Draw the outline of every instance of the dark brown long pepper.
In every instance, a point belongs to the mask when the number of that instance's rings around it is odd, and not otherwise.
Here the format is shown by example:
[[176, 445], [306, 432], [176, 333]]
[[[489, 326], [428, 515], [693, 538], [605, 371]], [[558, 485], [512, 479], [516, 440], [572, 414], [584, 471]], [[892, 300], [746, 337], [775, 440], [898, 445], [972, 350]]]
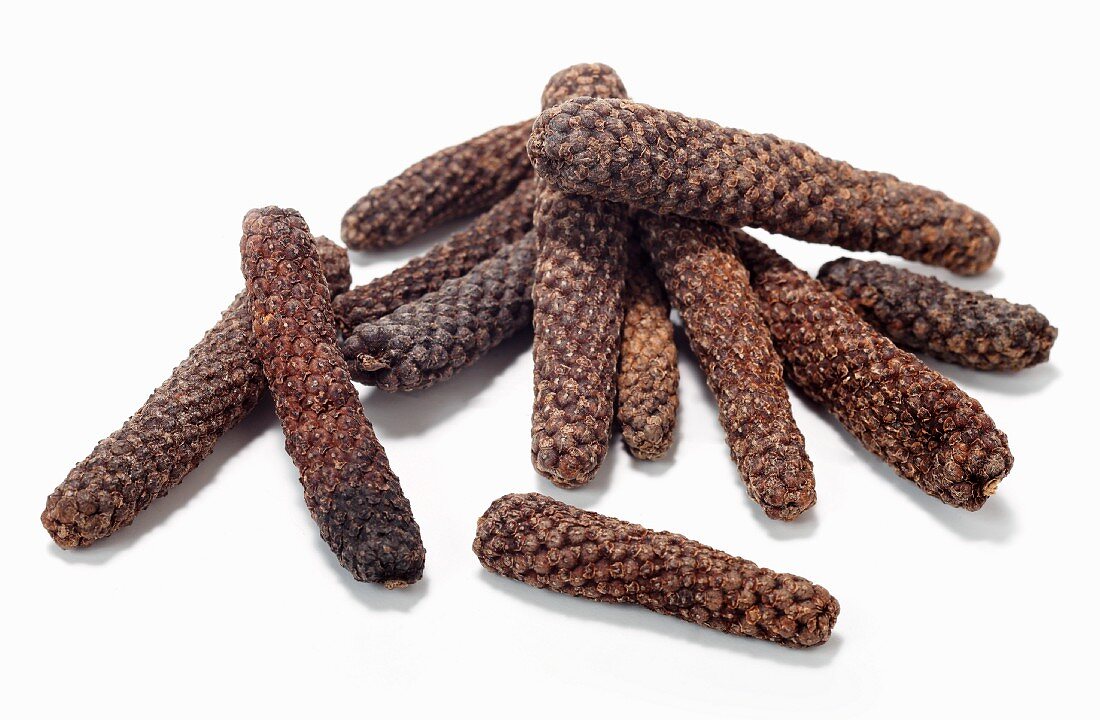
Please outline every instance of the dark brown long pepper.
[[519, 242], [503, 247], [464, 276], [448, 280], [441, 288], [399, 308], [385, 317], [357, 326], [342, 343], [342, 350], [356, 380], [390, 391], [422, 389], [445, 379], [473, 363], [489, 350], [530, 323], [532, 305], [530, 295], [535, 259], [535, 235], [531, 232]]
[[499, 202], [465, 229], [390, 273], [352, 289], [336, 298], [333, 304], [338, 323], [345, 334], [358, 325], [382, 318], [404, 305], [440, 288], [447, 280], [463, 276], [479, 263], [490, 257], [503, 246], [519, 240], [532, 228], [534, 202], [534, 178], [528, 178], [519, 185], [514, 193]]
[[646, 213], [639, 216], [643, 240], [659, 275], [682, 318], [690, 343], [718, 403], [720, 419], [733, 457], [750, 494], [770, 518], [792, 520], [816, 502], [813, 466], [806, 453], [804, 439], [794, 420], [783, 376], [783, 368], [749, 284], [748, 274], [729, 247], [729, 231], [721, 226], [674, 216], [659, 216]]
[[358, 200], [346, 213], [342, 222], [341, 237], [349, 248], [357, 250], [376, 249], [401, 245], [418, 235], [446, 221], [484, 210], [509, 195], [531, 171], [524, 147], [531, 131], [531, 119], [510, 125], [499, 127], [462, 143], [442, 150], [422, 160]]
[[735, 235], [740, 257], [749, 271], [777, 350], [787, 363], [790, 377], [810, 398], [824, 405], [862, 444], [927, 493], [952, 506], [974, 511], [981, 507], [1011, 469], [1013, 460], [1006, 438], [976, 400], [908, 352], [896, 347], [817, 281], [762, 244], [738, 230]]
[[665, 455], [673, 443], [678, 401], [679, 377], [676, 348], [668, 298], [637, 242], [627, 244], [627, 263], [623, 295], [623, 318], [620, 357], [617, 378], [617, 414], [626, 446], [635, 457], [648, 460], [657, 459]]
[[383, 449], [362, 409], [358, 395], [337, 345], [337, 334], [325, 279], [306, 223], [296, 211], [271, 207], [248, 212], [243, 223], [242, 270], [246, 280], [258, 357], [262, 363], [286, 437], [286, 449], [300, 471], [307, 506], [320, 528], [322, 537], [355, 579], [399, 587], [417, 581], [422, 575], [425, 555], [419, 528]]
[[[619, 355], [626, 242], [631, 228], [625, 207], [554, 191], [541, 181], [537, 184], [534, 223], [539, 243], [533, 294], [534, 341], [533, 345], [535, 397], [532, 418], [532, 461], [537, 470], [563, 488], [587, 484], [607, 454], [614, 410], [616, 369]], [[577, 65], [557, 73], [549, 82], [542, 97], [556, 99], [561, 93], [597, 91], [608, 87], [625, 96], [625, 89], [612, 69], [602, 65]]]
[[758, 135], [624, 100], [575, 98], [542, 113], [535, 123], [527, 150], [538, 173], [560, 190], [624, 203], [660, 214], [679, 214], [738, 227], [747, 225], [805, 240], [833, 244], [853, 250], [876, 250], [972, 275], [991, 266], [1000, 240], [995, 227], [982, 215], [934, 190], [903, 182], [888, 174], [859, 170], [846, 163], [828, 159], [804, 145], [768, 135]]
[[798, 576], [776, 572], [673, 533], [653, 531], [631, 523], [573, 507], [536, 493], [507, 495], [495, 501], [479, 520], [473, 549], [483, 566], [492, 572], [536, 587], [602, 602], [639, 605], [650, 610], [730, 634], [757, 638], [796, 648], [816, 646], [827, 641], [839, 615], [839, 603], [826, 589]]
[[944, 361], [981, 370], [1019, 370], [1046, 361], [1058, 333], [1045, 316], [1032, 306], [1015, 304], [982, 292], [965, 291], [935, 278], [876, 262], [843, 258], [826, 263], [819, 271], [818, 279], [838, 297], [847, 302], [866, 320], [901, 347], [928, 354]]
[[[136, 413], [118, 430], [100, 442], [90, 455], [73, 468], [48, 499], [40, 521], [58, 545], [67, 548], [87, 546], [132, 523], [136, 515], [185, 479], [212, 451], [218, 439], [247, 416], [256, 405], [266, 385], [256, 352], [246, 294], [242, 292], [236, 296], [218, 321]], [[350, 283], [350, 270], [346, 250], [319, 236], [316, 243], [332, 293], [346, 291]]]

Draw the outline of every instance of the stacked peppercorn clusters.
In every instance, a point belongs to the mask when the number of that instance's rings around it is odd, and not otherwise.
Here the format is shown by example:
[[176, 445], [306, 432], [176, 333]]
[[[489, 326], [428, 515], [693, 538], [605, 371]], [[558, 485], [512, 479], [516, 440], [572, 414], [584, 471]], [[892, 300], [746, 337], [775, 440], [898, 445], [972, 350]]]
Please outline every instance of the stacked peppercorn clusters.
[[[956, 508], [979, 510], [1013, 466], [1007, 440], [978, 402], [909, 351], [980, 370], [1016, 371], [1047, 360], [1057, 332], [1039, 311], [888, 265], [845, 258], [825, 264], [815, 279], [740, 229], [747, 226], [853, 250], [883, 252], [971, 276], [989, 269], [999, 246], [998, 232], [984, 216], [941, 193], [824, 157], [803, 144], [725, 127], [630, 101], [620, 76], [604, 65], [586, 63], [556, 73], [542, 92], [542, 113], [435, 153], [360, 199], [343, 217], [341, 238], [352, 251], [395, 248], [448, 220], [479, 213], [469, 226], [389, 274], [352, 288], [347, 252], [309, 229], [296, 211], [269, 207], [246, 214], [241, 248], [246, 289], [143, 407], [74, 469], [49, 498], [41, 522], [61, 547], [85, 547], [121, 528], [187, 476], [270, 388], [308, 506], [331, 550], [357, 579], [399, 588], [420, 578], [426, 556], [410, 505], [360, 404], [352, 380], [392, 391], [418, 391], [449, 378], [513, 334], [533, 326], [534, 396], [530, 453], [534, 467], [562, 489], [583, 486], [599, 471], [617, 424], [628, 451], [641, 461], [661, 458], [673, 443], [678, 401], [678, 362], [671, 309], [675, 309], [716, 400], [730, 450], [749, 494], [770, 518], [792, 521], [817, 501], [813, 465], [792, 414], [785, 378], [834, 414], [861, 443], [925, 492]], [[827, 640], [839, 608], [827, 591], [796, 576], [781, 575], [670, 533], [658, 533], [533, 494], [501, 497], [480, 520], [475, 552], [486, 568], [532, 584], [599, 600], [634, 603], [722, 630], [804, 647]]]

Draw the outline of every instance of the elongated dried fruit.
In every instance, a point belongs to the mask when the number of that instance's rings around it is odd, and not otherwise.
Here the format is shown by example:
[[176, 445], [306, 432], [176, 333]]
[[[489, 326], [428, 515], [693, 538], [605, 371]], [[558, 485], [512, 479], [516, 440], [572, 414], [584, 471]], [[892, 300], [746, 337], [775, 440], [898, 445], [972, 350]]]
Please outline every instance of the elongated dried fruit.
[[486, 570], [536, 587], [603, 602], [636, 604], [653, 611], [730, 634], [752, 637], [792, 647], [811, 647], [827, 641], [839, 615], [839, 603], [823, 588], [795, 575], [776, 572], [673, 533], [649, 530], [641, 526], [573, 507], [536, 493], [507, 495], [495, 501], [479, 519], [473, 549]]
[[526, 120], [515, 124], [499, 127], [455, 146], [446, 148], [420, 161], [383, 185], [371, 190], [347, 211], [342, 222], [341, 236], [349, 248], [357, 250], [376, 249], [401, 245], [418, 235], [446, 221], [484, 210], [511, 194], [518, 184], [532, 172], [525, 151], [525, 144], [530, 134], [531, 120]]
[[400, 587], [416, 581], [422, 576], [425, 552], [410, 506], [364, 411], [337, 344], [336, 331], [327, 288], [306, 222], [296, 211], [270, 207], [249, 212], [244, 218], [241, 251], [257, 350], [286, 436], [286, 448], [301, 474], [306, 503], [331, 549], [357, 580], [383, 583], [388, 587]]
[[441, 288], [399, 308], [391, 314], [377, 320], [357, 326], [342, 343], [342, 350], [356, 380], [390, 391], [422, 389], [447, 378], [475, 361], [506, 338], [530, 324], [531, 306], [530, 290], [535, 260], [535, 237], [533, 231], [518, 242], [499, 249], [495, 255], [479, 264], [465, 276], [448, 280]]
[[817, 502], [813, 466], [806, 453], [803, 435], [795, 423], [783, 377], [783, 365], [772, 345], [768, 328], [750, 287], [748, 274], [730, 248], [728, 230], [715, 224], [673, 216], [646, 214], [639, 215], [643, 241], [672, 301], [682, 317], [690, 343], [718, 403], [720, 418], [731, 452], [751, 496], [772, 519], [792, 520]]
[[352, 289], [338, 297], [333, 304], [338, 323], [345, 334], [360, 324], [375, 321], [430, 292], [437, 290], [448, 280], [462, 276], [502, 247], [520, 239], [531, 229], [534, 204], [534, 178], [529, 178], [521, 183], [514, 192], [477, 219], [467, 228], [390, 273]]
[[672, 445], [678, 404], [679, 372], [669, 302], [651, 266], [636, 242], [627, 244], [627, 263], [623, 295], [623, 318], [620, 357], [617, 378], [617, 414], [626, 446], [635, 457], [648, 460], [662, 457]]
[[955, 384], [882, 336], [821, 284], [748, 235], [738, 231], [734, 233], [741, 258], [748, 269], [776, 347], [789, 369], [788, 377], [812, 399], [824, 405], [867, 448], [924, 491], [950, 505], [970, 510], [979, 510], [1011, 468], [1014, 462], [1005, 437], [978, 403]]
[[[614, 410], [616, 371], [619, 357], [625, 248], [631, 225], [626, 209], [619, 205], [561, 193], [541, 182], [537, 184], [534, 224], [538, 237], [538, 254], [533, 291], [533, 348], [535, 397], [532, 418], [532, 460], [536, 469], [559, 486], [574, 487], [588, 483], [607, 454]], [[552, 78], [542, 97], [555, 98], [578, 87], [625, 89], [609, 67], [600, 65], [586, 65], [564, 70]]]
[[981, 370], [1019, 370], [1048, 360], [1057, 332], [1045, 316], [1032, 306], [1015, 304], [982, 292], [967, 291], [934, 278], [876, 262], [843, 258], [826, 263], [819, 271], [818, 279], [839, 298], [849, 303], [862, 317], [901, 347], [928, 354], [944, 361]]
[[[75, 467], [49, 497], [40, 520], [59, 547], [70, 548], [87, 546], [132, 523], [136, 515], [179, 483], [209, 455], [220, 436], [236, 425], [255, 407], [266, 385], [256, 353], [246, 293], [237, 295], [219, 320], [137, 412], [118, 430], [99, 443], [91, 454]], [[351, 276], [346, 250], [319, 236], [316, 242], [332, 292], [347, 291]]]
[[845, 163], [825, 158], [807, 146], [768, 135], [757, 135], [624, 100], [575, 98], [544, 112], [536, 121], [527, 150], [538, 173], [561, 190], [621, 202], [662, 214], [678, 214], [735, 226], [750, 225], [804, 240], [834, 244], [853, 250], [876, 250], [968, 274], [980, 273], [992, 265], [1000, 239], [993, 225], [982, 215], [936, 191], [903, 182], [890, 175], [859, 170]]

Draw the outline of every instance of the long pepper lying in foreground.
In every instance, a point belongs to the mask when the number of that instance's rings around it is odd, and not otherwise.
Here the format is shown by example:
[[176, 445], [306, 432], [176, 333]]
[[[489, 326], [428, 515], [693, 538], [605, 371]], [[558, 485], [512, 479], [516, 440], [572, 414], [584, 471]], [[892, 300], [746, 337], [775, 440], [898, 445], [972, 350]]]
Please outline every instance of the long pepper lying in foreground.
[[644, 243], [654, 261], [658, 273], [683, 321], [692, 347], [719, 406], [720, 419], [733, 457], [751, 496], [772, 519], [792, 520], [816, 502], [814, 468], [806, 453], [803, 435], [795, 423], [783, 377], [783, 369], [749, 284], [748, 273], [728, 248], [729, 231], [719, 225], [672, 216], [645, 214], [640, 217]]
[[364, 411], [346, 365], [336, 345], [337, 335], [326, 282], [306, 223], [296, 211], [271, 207], [249, 212], [244, 219], [241, 251], [258, 357], [262, 363], [286, 437], [286, 449], [300, 471], [306, 504], [321, 530], [321, 536], [356, 579], [400, 587], [416, 581], [422, 576], [425, 553], [410, 506]]
[[[537, 185], [534, 224], [538, 237], [538, 254], [533, 291], [533, 325], [534, 393], [531, 455], [535, 469], [561, 487], [576, 487], [589, 482], [608, 452], [614, 408], [616, 371], [619, 356], [626, 243], [631, 230], [625, 207], [560, 192], [540, 181]], [[601, 65], [577, 65], [553, 75], [542, 95], [544, 103], [582, 92], [604, 92], [625, 97], [623, 84], [611, 68]]]
[[429, 156], [360, 199], [346, 213], [342, 222], [341, 237], [349, 248], [356, 250], [378, 249], [404, 244], [417, 235], [449, 220], [487, 209], [510, 194], [520, 182], [532, 172], [523, 147], [530, 135], [531, 121], [527, 120], [498, 128]]
[[462, 277], [449, 280], [438, 290], [427, 294], [380, 319], [357, 326], [342, 343], [342, 351], [356, 380], [388, 391], [421, 389], [448, 378], [459, 370], [473, 363], [489, 350], [531, 322], [530, 290], [535, 260], [535, 236], [531, 231], [523, 240], [503, 248]]
[[536, 587], [604, 602], [637, 604], [652, 611], [731, 634], [753, 637], [792, 647], [811, 647], [827, 641], [839, 615], [839, 603], [824, 588], [796, 575], [778, 573], [673, 533], [653, 531], [631, 523], [572, 507], [538, 493], [507, 495], [495, 501], [479, 520], [473, 549], [485, 569]]
[[[256, 351], [246, 293], [237, 294], [220, 319], [137, 412], [118, 430], [100, 442], [89, 456], [78, 464], [50, 496], [40, 520], [58, 545], [67, 548], [87, 546], [130, 524], [136, 515], [183, 480], [212, 451], [218, 439], [247, 416], [256, 405], [266, 385]], [[347, 252], [322, 236], [315, 240], [331, 292], [344, 292], [351, 283]]]
[[941, 360], [980, 370], [1019, 370], [1046, 361], [1058, 333], [1046, 317], [1032, 306], [1016, 304], [981, 292], [966, 291], [934, 278], [876, 262], [845, 258], [826, 263], [819, 271], [818, 279], [841, 299], [847, 301], [864, 318], [901, 347], [926, 353]]
[[1000, 240], [994, 226], [982, 215], [936, 191], [903, 182], [888, 174], [859, 170], [846, 163], [828, 159], [804, 145], [768, 135], [758, 135], [625, 100], [575, 98], [545, 111], [536, 119], [527, 149], [537, 172], [559, 190], [623, 203], [660, 214], [677, 214], [738, 227], [748, 225], [810, 241], [828, 243], [854, 250], [876, 250], [968, 274], [980, 273], [991, 266]]
[[950, 505], [974, 511], [982, 506], [1011, 468], [1013, 461], [1006, 438], [978, 403], [955, 384], [882, 336], [821, 284], [764, 245], [740, 231], [735, 231], [738, 254], [750, 273], [752, 285], [771, 330], [775, 346], [789, 368], [789, 378], [812, 399], [826, 406], [863, 445], [891, 465], [900, 475], [915, 482], [925, 492]]
[[617, 374], [617, 415], [622, 431], [624, 443], [634, 457], [647, 460], [657, 459], [667, 453], [673, 442], [677, 409], [679, 377], [676, 348], [668, 298], [636, 240], [627, 244], [627, 262], [623, 295], [623, 317], [619, 366]]
[[521, 183], [513, 194], [502, 200], [473, 222], [469, 228], [459, 232], [393, 271], [342, 294], [333, 303], [337, 320], [345, 334], [358, 325], [384, 317], [403, 305], [439, 288], [448, 280], [462, 276], [502, 247], [519, 240], [531, 229], [534, 204], [534, 178], [529, 178]]

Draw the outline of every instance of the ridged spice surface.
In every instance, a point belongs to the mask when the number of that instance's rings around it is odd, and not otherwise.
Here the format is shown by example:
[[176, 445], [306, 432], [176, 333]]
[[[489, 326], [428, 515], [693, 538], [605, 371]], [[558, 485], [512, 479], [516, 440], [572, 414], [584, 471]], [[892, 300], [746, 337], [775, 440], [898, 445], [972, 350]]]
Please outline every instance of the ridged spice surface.
[[538, 117], [527, 149], [538, 173], [561, 190], [624, 203], [662, 214], [679, 214], [738, 227], [747, 225], [805, 240], [832, 244], [855, 250], [876, 250], [968, 274], [980, 273], [991, 266], [1000, 240], [995, 227], [982, 215], [934, 190], [903, 182], [888, 174], [859, 170], [846, 163], [828, 159], [804, 145], [768, 135], [758, 135], [624, 100], [578, 98], [561, 103]]
[[934, 278], [880, 263], [845, 258], [826, 263], [819, 272], [818, 279], [838, 297], [847, 302], [865, 319], [902, 348], [926, 353], [947, 362], [981, 370], [1019, 370], [1047, 361], [1058, 331], [1034, 306], [1017, 304], [980, 292], [967, 291]]
[[502, 200], [466, 228], [390, 273], [352, 289], [337, 298], [333, 304], [338, 322], [345, 333], [360, 324], [376, 320], [391, 313], [401, 306], [441, 287], [447, 280], [463, 276], [481, 261], [490, 257], [503, 246], [521, 239], [531, 228], [534, 203], [534, 178], [529, 178], [521, 183], [513, 194]]
[[300, 471], [306, 504], [320, 528], [321, 536], [356, 580], [382, 583], [389, 587], [401, 587], [421, 578], [425, 553], [410, 506], [364, 411], [336, 342], [336, 329], [326, 284], [306, 223], [296, 211], [270, 207], [249, 212], [245, 217], [241, 251], [257, 349], [286, 438], [286, 449]]
[[448, 280], [441, 288], [399, 308], [383, 318], [357, 326], [342, 343], [342, 350], [356, 380], [390, 391], [422, 389], [445, 379], [474, 362], [490, 349], [531, 322], [530, 290], [535, 262], [535, 238], [532, 232], [519, 242], [503, 247], [492, 257], [483, 261], [463, 277]]
[[646, 213], [639, 216], [643, 240], [675, 307], [680, 313], [692, 347], [717, 402], [728, 445], [751, 497], [774, 519], [793, 520], [817, 501], [813, 466], [806, 453], [803, 436], [795, 422], [784, 381], [782, 363], [772, 345], [769, 331], [750, 287], [748, 274], [730, 247], [728, 230], [712, 223]]
[[676, 348], [668, 298], [637, 241], [630, 241], [627, 246], [627, 260], [623, 296], [623, 325], [617, 383], [617, 414], [626, 446], [636, 458], [649, 460], [658, 459], [667, 453], [673, 442], [679, 398], [678, 393], [679, 377]]
[[[615, 400], [615, 381], [619, 355], [626, 242], [632, 229], [624, 206], [558, 192], [540, 181], [536, 186], [534, 225], [538, 238], [538, 254], [533, 291], [534, 310], [533, 314], [534, 404], [532, 418], [532, 459], [535, 469], [561, 487], [574, 487], [588, 483], [608, 452]], [[570, 67], [552, 77], [543, 94], [544, 99], [593, 88], [613, 88], [626, 93], [613, 70], [600, 64]]]
[[673, 533], [653, 531], [631, 523], [576, 508], [536, 493], [507, 495], [495, 501], [479, 519], [473, 549], [483, 566], [492, 572], [536, 587], [603, 602], [637, 604], [647, 609], [730, 634], [762, 639], [793, 647], [811, 647], [827, 641], [839, 615], [839, 604], [826, 589], [798, 576], [776, 572]]
[[343, 217], [341, 235], [348, 248], [358, 250], [376, 249], [401, 245], [418, 235], [446, 221], [484, 210], [509, 195], [532, 172], [525, 151], [525, 143], [530, 135], [531, 120], [496, 128], [484, 134], [438, 152], [420, 161], [383, 185], [372, 190], [353, 205]]
[[955, 384], [882, 336], [821, 284], [765, 246], [741, 232], [735, 232], [739, 250], [770, 328], [776, 348], [787, 364], [790, 378], [812, 399], [824, 405], [867, 448], [924, 491], [950, 505], [970, 510], [979, 510], [1011, 468], [1013, 460], [1006, 438], [978, 403]]
[[[256, 353], [246, 293], [237, 295], [219, 320], [137, 412], [121, 428], [98, 444], [92, 453], [71, 470], [63, 483], [50, 495], [40, 521], [58, 545], [67, 548], [87, 546], [130, 524], [138, 513], [178, 484], [208, 456], [219, 438], [246, 417], [256, 405], [266, 385]], [[350, 283], [350, 270], [346, 250], [319, 236], [316, 242], [332, 292], [346, 291]]]

